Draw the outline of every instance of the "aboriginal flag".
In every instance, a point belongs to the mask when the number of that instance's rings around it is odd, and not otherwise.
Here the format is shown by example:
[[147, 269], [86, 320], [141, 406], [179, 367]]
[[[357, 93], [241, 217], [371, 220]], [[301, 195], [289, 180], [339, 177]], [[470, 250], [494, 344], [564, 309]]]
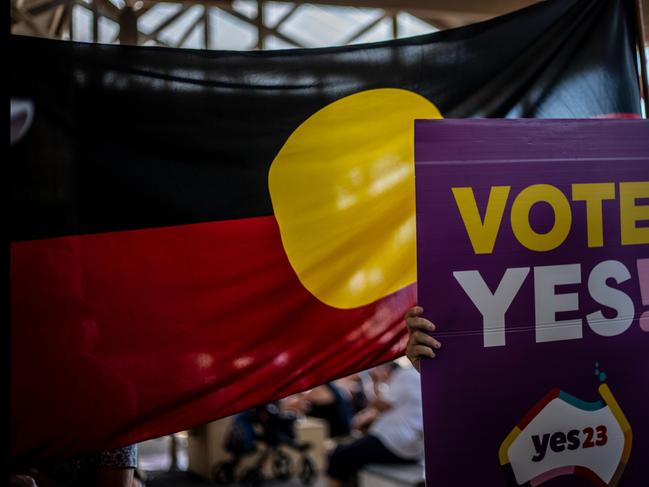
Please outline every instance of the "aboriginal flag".
[[403, 40], [348, 47], [264, 52], [218, 52], [74, 43], [13, 36], [10, 42], [12, 96], [31, 100], [36, 110], [30, 130], [11, 148], [9, 165], [11, 210], [11, 393], [12, 459], [17, 464], [127, 444], [189, 428], [401, 356], [405, 341], [404, 311], [416, 302], [413, 119], [447, 117], [549, 117], [638, 116], [639, 104], [631, 4], [624, 1], [554, 0], [476, 25]]

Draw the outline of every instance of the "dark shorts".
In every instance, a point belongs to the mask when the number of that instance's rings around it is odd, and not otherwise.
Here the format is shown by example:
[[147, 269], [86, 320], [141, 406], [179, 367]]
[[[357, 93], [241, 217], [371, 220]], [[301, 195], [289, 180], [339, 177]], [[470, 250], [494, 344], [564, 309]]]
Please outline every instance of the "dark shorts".
[[413, 460], [403, 459], [399, 457], [386, 448], [376, 436], [368, 435], [349, 444], [338, 446], [330, 456], [327, 473], [330, 477], [342, 481], [346, 481], [358, 472], [363, 466], [373, 463], [412, 463]]

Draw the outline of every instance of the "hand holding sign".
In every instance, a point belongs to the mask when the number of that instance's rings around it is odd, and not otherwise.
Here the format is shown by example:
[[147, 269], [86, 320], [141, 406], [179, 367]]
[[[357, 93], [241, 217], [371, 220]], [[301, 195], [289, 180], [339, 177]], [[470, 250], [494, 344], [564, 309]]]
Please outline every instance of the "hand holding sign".
[[434, 332], [436, 328], [434, 324], [421, 316], [423, 312], [423, 308], [417, 306], [410, 309], [407, 313], [405, 317], [409, 335], [406, 350], [406, 355], [416, 369], [420, 370], [420, 357], [434, 358], [436, 355], [434, 351], [441, 348], [441, 343], [427, 333]]

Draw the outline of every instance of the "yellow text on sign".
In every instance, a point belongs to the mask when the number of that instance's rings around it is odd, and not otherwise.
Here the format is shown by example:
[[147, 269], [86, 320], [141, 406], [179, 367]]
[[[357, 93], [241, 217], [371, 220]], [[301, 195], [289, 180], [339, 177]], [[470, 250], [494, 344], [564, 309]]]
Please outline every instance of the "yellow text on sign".
[[[620, 230], [620, 240], [623, 245], [649, 244], [649, 205], [639, 200], [649, 199], [649, 181], [631, 182], [581, 183], [572, 185], [570, 199], [557, 187], [547, 184], [537, 184], [526, 187], [515, 196], [511, 205], [510, 218], [512, 232], [520, 244], [529, 250], [544, 252], [554, 250], [564, 242], [570, 233], [572, 226], [573, 212], [585, 210], [587, 234], [585, 240], [590, 248], [605, 246], [604, 233], [603, 205], [605, 201], [616, 200], [619, 206]], [[452, 193], [475, 254], [489, 254], [493, 251], [511, 191], [511, 186], [492, 186], [487, 203], [482, 216], [472, 187], [453, 187]], [[542, 233], [535, 230], [530, 221], [530, 213], [533, 207], [540, 203], [549, 205], [554, 215], [553, 226], [547, 231]]]

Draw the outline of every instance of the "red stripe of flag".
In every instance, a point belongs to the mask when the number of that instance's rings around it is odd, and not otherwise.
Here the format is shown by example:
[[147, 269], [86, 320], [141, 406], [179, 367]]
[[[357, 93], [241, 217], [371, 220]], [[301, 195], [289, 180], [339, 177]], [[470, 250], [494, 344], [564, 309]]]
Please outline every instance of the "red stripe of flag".
[[300, 284], [284, 253], [276, 221], [272, 216], [248, 219], [20, 242], [11, 244], [12, 364], [12, 455], [17, 462], [127, 444], [190, 427], [317, 385], [335, 377], [389, 360], [402, 353], [405, 336], [402, 315], [416, 300], [414, 284], [371, 305], [351, 310], [334, 309], [317, 300]]

